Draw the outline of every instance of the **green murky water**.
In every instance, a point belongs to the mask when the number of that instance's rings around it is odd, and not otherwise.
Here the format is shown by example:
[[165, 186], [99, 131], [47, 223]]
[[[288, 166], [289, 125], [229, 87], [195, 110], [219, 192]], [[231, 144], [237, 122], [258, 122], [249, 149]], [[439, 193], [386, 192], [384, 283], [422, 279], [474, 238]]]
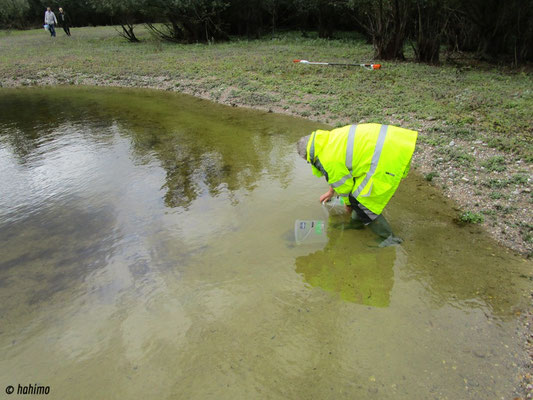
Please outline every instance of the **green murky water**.
[[532, 265], [492, 243], [475, 227], [459, 227], [451, 222], [457, 211], [414, 173], [404, 182], [386, 212], [392, 226], [405, 241], [400, 247], [379, 249], [369, 230], [343, 230], [340, 216], [327, 226], [328, 244], [296, 245], [291, 235], [295, 219], [327, 219], [317, 199], [326, 189], [325, 182], [312, 176], [309, 166], [295, 155], [294, 141], [319, 126], [308, 121], [211, 104], [197, 99], [162, 92], [107, 89], [44, 88], [0, 91], [0, 382], [1, 386], [35, 384], [51, 386], [49, 398], [66, 399], [256, 399], [486, 399], [509, 398], [517, 382], [518, 367], [525, 362], [517, 332], [519, 314], [526, 305]]

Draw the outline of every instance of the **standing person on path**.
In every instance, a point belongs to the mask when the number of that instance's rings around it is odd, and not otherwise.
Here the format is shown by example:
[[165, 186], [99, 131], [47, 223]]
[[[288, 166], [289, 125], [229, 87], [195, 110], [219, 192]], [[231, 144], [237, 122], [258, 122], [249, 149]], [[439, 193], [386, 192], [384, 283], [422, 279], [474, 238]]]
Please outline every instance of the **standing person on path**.
[[49, 26], [49, 30], [52, 37], [56, 36], [55, 28], [55, 24], [57, 24], [57, 20], [55, 14], [52, 12], [50, 7], [47, 7], [47, 11], [45, 13], [44, 19], [44, 23]]
[[394, 194], [401, 181], [408, 173], [417, 138], [417, 132], [393, 126], [377, 124], [361, 124], [347, 126], [330, 131], [318, 130], [298, 140], [297, 147], [298, 154], [312, 165], [313, 174], [318, 177], [324, 176], [330, 186], [329, 190], [320, 197], [320, 202], [329, 201], [335, 193], [340, 196], [347, 209], [351, 213], [353, 224], [366, 225], [383, 240], [380, 246], [386, 246], [402, 242], [399, 238], [395, 237], [389, 224], [381, 213]]
[[59, 11], [59, 20], [61, 21], [61, 25], [64, 31], [67, 35], [67, 36], [71, 36], [70, 29], [70, 18], [63, 9], [60, 6]]

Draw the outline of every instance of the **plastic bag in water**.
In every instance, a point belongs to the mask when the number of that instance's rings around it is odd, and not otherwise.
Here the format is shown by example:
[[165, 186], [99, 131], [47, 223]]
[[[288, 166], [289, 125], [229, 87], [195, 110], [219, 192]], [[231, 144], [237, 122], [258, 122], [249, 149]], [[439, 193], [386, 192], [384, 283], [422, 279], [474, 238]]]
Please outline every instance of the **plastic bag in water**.
[[294, 229], [295, 231], [295, 240], [297, 244], [308, 244], [327, 243], [326, 224], [323, 220], [296, 220]]
[[328, 215], [343, 215], [347, 213], [345, 207], [344, 202], [341, 197], [338, 196], [334, 196], [336, 197], [332, 197], [329, 201], [325, 201], [321, 204], [326, 211]]

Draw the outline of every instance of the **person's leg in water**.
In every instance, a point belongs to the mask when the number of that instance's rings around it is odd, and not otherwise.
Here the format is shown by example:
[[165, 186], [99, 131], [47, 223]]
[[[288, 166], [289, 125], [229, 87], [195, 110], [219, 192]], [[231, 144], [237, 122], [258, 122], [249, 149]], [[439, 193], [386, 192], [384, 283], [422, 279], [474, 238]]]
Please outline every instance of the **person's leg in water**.
[[351, 196], [350, 197], [350, 202], [354, 211], [352, 213], [352, 220], [354, 224], [366, 225], [379, 237], [384, 240], [378, 245], [381, 247], [386, 247], [392, 245], [401, 243], [403, 241], [394, 235], [388, 222], [382, 214], [377, 215], [365, 207]]
[[402, 239], [394, 235], [390, 226], [388, 222], [382, 214], [381, 214], [369, 224], [369, 228], [377, 235], [384, 240], [379, 244], [379, 247], [386, 247], [391, 245], [398, 244], [402, 243]]
[[352, 209], [351, 214], [351, 219], [349, 227], [352, 229], [364, 229], [365, 224], [359, 217], [356, 211]]

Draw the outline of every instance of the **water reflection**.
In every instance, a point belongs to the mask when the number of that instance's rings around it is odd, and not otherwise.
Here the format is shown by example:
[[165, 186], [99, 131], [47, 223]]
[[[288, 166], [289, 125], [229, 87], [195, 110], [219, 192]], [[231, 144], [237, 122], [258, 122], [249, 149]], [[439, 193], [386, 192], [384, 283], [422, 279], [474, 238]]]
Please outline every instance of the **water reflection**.
[[157, 158], [167, 175], [163, 187], [166, 191], [164, 198], [168, 207], [189, 207], [196, 198], [205, 195], [216, 196], [223, 190], [234, 192], [241, 189], [252, 190], [263, 176], [268, 176], [279, 180], [281, 185], [287, 186], [287, 176], [292, 169], [291, 152], [283, 150], [289, 147], [295, 137], [304, 134], [319, 125], [301, 121], [301, 125], [288, 130], [286, 122], [265, 113], [259, 118], [239, 119], [225, 115], [195, 100], [176, 106], [172, 101], [154, 102], [150, 95], [134, 96], [124, 93], [116, 93], [111, 96], [103, 96], [98, 89], [81, 90], [76, 94], [62, 90], [40, 90], [29, 102], [22, 92], [12, 92], [0, 97], [0, 109], [9, 110], [2, 118], [3, 134], [0, 140], [7, 144], [22, 164], [30, 156], [35, 156], [41, 146], [64, 135], [71, 135], [73, 131], [82, 132], [83, 136], [101, 142], [112, 139], [115, 130], [128, 137], [132, 144], [132, 151], [141, 163]]
[[387, 307], [390, 303], [390, 294], [393, 286], [394, 278], [393, 268], [396, 257], [396, 247], [380, 248], [375, 244], [375, 240], [359, 230], [347, 229], [339, 222], [339, 218], [330, 219], [327, 230], [328, 242], [324, 248], [307, 255], [296, 258], [296, 272], [300, 273], [310, 285], [339, 294], [342, 299], [349, 302], [376, 307]]
[[492, 317], [508, 319], [516, 317], [516, 313], [524, 304], [524, 295], [527, 291], [529, 272], [524, 275], [523, 267], [531, 266], [531, 262], [523, 259], [488, 239], [479, 226], [460, 226], [453, 222], [458, 213], [455, 204], [442, 197], [436, 188], [427, 185], [421, 177], [414, 175], [400, 189], [388, 211], [395, 216], [395, 228], [400, 236], [406, 240], [402, 245], [409, 255], [409, 263], [405, 266], [406, 278], [420, 281], [428, 291], [428, 298], [437, 308], [449, 304], [464, 309], [482, 309]]

